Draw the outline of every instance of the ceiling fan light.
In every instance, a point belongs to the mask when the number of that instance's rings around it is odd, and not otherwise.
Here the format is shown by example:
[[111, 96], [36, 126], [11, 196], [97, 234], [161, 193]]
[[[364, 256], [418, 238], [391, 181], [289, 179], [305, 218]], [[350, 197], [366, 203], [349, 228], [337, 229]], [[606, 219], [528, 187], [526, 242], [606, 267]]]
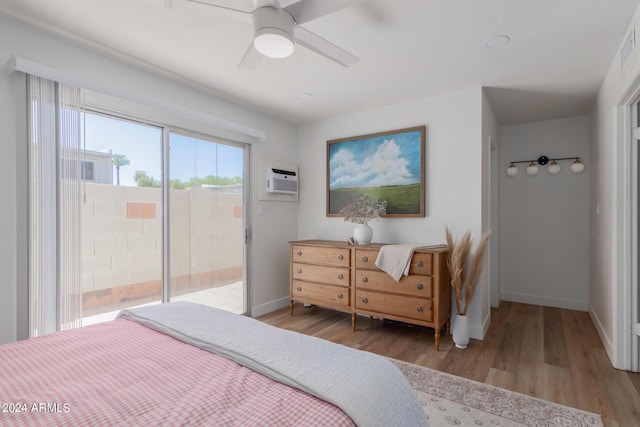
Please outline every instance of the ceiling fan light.
[[292, 36], [285, 31], [275, 28], [264, 28], [256, 32], [254, 43], [256, 50], [267, 57], [280, 59], [290, 56], [294, 51], [294, 45]]
[[265, 56], [272, 58], [284, 58], [290, 56], [293, 52], [295, 47], [293, 34], [295, 23], [293, 18], [289, 13], [282, 9], [269, 6], [264, 6], [256, 9], [253, 14], [254, 24], [254, 46], [258, 52]]

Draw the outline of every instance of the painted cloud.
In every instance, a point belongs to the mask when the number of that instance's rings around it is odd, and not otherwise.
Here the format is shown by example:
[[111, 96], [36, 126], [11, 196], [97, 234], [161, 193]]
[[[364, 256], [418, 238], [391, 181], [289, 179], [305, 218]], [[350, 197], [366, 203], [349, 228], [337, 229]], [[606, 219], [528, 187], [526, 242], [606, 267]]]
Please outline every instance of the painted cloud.
[[405, 185], [420, 182], [420, 177], [413, 176], [408, 169], [409, 161], [402, 156], [400, 148], [393, 139], [387, 139], [377, 146], [375, 152], [363, 153], [359, 156], [348, 148], [341, 148], [331, 157], [329, 165], [331, 178], [330, 189], [368, 186], [375, 187], [385, 185]]

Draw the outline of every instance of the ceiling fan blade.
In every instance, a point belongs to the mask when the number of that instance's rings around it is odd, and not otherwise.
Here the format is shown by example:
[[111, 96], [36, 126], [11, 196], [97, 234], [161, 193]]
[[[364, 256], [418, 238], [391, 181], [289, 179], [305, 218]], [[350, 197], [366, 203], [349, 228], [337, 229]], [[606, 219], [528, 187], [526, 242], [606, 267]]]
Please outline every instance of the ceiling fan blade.
[[252, 0], [188, 0], [193, 2], [226, 9], [234, 11], [242, 12], [251, 14], [255, 7], [255, 6]]
[[295, 35], [296, 43], [309, 49], [325, 57], [346, 67], [350, 67], [358, 62], [359, 58], [302, 27], [297, 26], [295, 30]]
[[366, 0], [303, 0], [293, 1], [280, 0], [280, 3], [283, 9], [284, 9], [293, 16], [295, 21], [298, 25], [337, 11], [346, 8], [365, 2]]
[[255, 48], [253, 42], [249, 46], [239, 64], [239, 68], [244, 69], [251, 70], [256, 69], [262, 59], [263, 55], [258, 52]]

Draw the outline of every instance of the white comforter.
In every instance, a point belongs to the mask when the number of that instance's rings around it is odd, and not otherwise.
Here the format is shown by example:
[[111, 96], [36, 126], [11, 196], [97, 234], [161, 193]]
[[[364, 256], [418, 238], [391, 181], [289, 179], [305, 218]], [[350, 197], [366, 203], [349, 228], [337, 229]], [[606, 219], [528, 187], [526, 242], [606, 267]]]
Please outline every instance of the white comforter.
[[415, 393], [401, 372], [385, 358], [366, 352], [353, 349], [323, 340], [270, 326], [254, 319], [205, 306], [186, 302], [177, 302], [124, 310], [117, 316], [137, 322], [187, 343], [226, 357], [278, 381], [300, 389], [340, 407], [358, 426], [426, 426], [429, 422]]

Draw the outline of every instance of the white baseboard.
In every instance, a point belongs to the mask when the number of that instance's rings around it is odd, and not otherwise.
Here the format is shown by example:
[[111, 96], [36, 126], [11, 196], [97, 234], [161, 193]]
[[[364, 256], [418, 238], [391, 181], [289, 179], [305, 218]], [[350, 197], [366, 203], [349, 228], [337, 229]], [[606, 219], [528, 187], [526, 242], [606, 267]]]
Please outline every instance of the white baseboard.
[[469, 324], [469, 337], [475, 339], [479, 340], [483, 340], [484, 336], [481, 326], [476, 324]]
[[503, 301], [508, 301], [543, 306], [567, 309], [581, 311], [589, 312], [589, 306], [588, 301], [585, 301], [550, 297], [506, 292], [503, 291], [501, 296]]
[[[468, 329], [469, 327], [469, 337], [475, 339], [479, 340], [483, 340], [487, 332], [490, 325], [490, 314], [489, 312], [481, 324], [477, 324], [469, 322]], [[452, 314], [452, 321], [455, 321], [455, 314]]]
[[251, 311], [251, 317], [258, 317], [269, 313], [287, 306], [289, 305], [290, 300], [289, 296], [283, 298], [271, 301], [264, 304], [261, 304], [253, 307]]
[[484, 339], [484, 335], [485, 337], [490, 326], [491, 320], [491, 314], [490, 310], [489, 310], [483, 321], [482, 326], [482, 339]]
[[589, 313], [591, 319], [602, 342], [606, 352], [614, 367], [618, 369], [629, 369], [629, 367], [616, 366], [616, 360], [614, 348], [613, 344], [610, 337], [608, 336], [602, 323], [600, 319], [595, 311], [591, 305], [589, 305], [588, 313]]

